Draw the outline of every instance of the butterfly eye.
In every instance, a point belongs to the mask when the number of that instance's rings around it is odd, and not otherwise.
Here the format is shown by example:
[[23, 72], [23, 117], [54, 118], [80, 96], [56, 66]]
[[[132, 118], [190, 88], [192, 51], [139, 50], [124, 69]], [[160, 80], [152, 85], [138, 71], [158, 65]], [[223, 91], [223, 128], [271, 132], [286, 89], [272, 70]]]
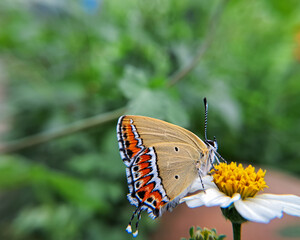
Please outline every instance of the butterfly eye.
[[174, 148], [177, 153], [179, 151], [178, 147], [176, 147]]
[[179, 176], [177, 175], [173, 176], [176, 178], [174, 179], [179, 179]]

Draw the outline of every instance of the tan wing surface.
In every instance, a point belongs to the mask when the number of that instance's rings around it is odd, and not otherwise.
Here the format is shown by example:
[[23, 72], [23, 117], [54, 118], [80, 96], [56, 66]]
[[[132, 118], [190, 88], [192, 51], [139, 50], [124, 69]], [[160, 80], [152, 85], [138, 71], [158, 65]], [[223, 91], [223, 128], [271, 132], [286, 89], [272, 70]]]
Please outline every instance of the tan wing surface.
[[167, 195], [172, 200], [184, 192], [198, 176], [197, 161], [203, 161], [207, 160], [208, 149], [205, 143], [193, 133], [181, 127], [157, 119], [139, 116], [125, 116], [123, 121], [133, 121], [133, 124], [136, 128], [143, 142], [142, 144], [146, 147], [154, 147], [156, 152], [159, 175]]
[[[163, 185], [171, 201], [185, 191], [199, 175], [196, 164], [200, 157], [200, 153], [194, 148], [184, 143], [162, 143], [160, 144], [154, 144], [154, 147], [157, 153], [157, 163], [159, 167], [159, 175], [161, 176]], [[175, 144], [178, 150], [178, 151], [173, 150]]]
[[126, 115], [122, 121], [130, 121], [131, 118], [134, 122], [134, 125], [137, 127], [138, 131], [141, 136], [146, 147], [149, 147], [153, 145], [153, 143], [164, 142], [183, 142], [188, 144], [198, 149], [205, 151], [207, 148], [206, 144], [195, 134], [179, 126], [160, 120], [153, 118], [141, 116], [130, 115]]

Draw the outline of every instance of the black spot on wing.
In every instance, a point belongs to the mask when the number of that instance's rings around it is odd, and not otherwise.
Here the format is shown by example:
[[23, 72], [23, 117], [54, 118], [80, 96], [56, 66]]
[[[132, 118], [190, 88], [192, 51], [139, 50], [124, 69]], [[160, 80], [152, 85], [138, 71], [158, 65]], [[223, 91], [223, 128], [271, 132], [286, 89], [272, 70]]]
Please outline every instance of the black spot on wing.
[[134, 166], [133, 169], [133, 171], [138, 171], [139, 169], [139, 167], [138, 166]]
[[153, 208], [153, 213], [157, 218], [159, 215], [159, 209], [155, 208], [154, 210]]
[[145, 196], [145, 191], [140, 191], [138, 192], [137, 193], [138, 197], [141, 199], [143, 199]]
[[127, 154], [130, 159], [132, 158], [133, 154], [132, 150], [128, 149], [127, 150]]

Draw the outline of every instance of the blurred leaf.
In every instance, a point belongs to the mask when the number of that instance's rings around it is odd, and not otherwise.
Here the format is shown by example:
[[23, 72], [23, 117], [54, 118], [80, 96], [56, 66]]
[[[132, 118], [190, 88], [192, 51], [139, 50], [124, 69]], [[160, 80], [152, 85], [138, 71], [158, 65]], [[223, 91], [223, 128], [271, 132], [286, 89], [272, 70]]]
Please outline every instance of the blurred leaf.
[[23, 186], [34, 185], [38, 190], [39, 186], [48, 188], [48, 191], [53, 191], [77, 205], [89, 209], [99, 209], [107, 211], [108, 209], [106, 202], [107, 197], [104, 193], [108, 191], [112, 194], [116, 192], [120, 191], [118, 187], [104, 183], [92, 181], [82, 181], [64, 173], [48, 169], [38, 164], [33, 164], [27, 163], [23, 160], [16, 158], [2, 156], [0, 159], [1, 164], [0, 169], [1, 180], [0, 183], [2, 188], [15, 188], [17, 184]]
[[150, 90], [145, 90], [138, 92], [134, 99], [129, 102], [127, 113], [129, 114], [138, 115], [149, 116], [168, 121], [181, 126], [187, 126], [189, 121], [187, 113], [179, 101], [175, 98], [166, 90], [152, 90], [148, 89]]
[[19, 161], [14, 157], [12, 156], [0, 156], [0, 173], [1, 171], [0, 178], [0, 186], [2, 189], [5, 188], [11, 188], [11, 187], [15, 188], [21, 186], [25, 183], [29, 181], [29, 177], [30, 167], [25, 162]]
[[299, 224], [294, 224], [296, 225], [288, 225], [283, 228], [280, 229], [279, 232], [281, 236], [291, 238], [299, 238], [300, 236], [300, 228]]
[[124, 77], [121, 79], [120, 84], [120, 88], [125, 96], [130, 99], [134, 99], [139, 93], [140, 92], [147, 88], [147, 81], [148, 83], [147, 77], [144, 72], [135, 68], [131, 66], [127, 66], [125, 69]]
[[90, 216], [82, 211], [71, 206], [65, 205], [56, 206], [42, 205], [44, 206], [26, 208], [19, 216], [15, 219], [14, 224], [16, 230], [15, 234], [19, 237], [25, 236], [29, 234], [33, 231], [39, 231], [43, 229], [47, 229], [49, 234], [50, 234], [50, 238], [60, 239], [73, 238], [77, 237], [77, 230], [84, 221]]

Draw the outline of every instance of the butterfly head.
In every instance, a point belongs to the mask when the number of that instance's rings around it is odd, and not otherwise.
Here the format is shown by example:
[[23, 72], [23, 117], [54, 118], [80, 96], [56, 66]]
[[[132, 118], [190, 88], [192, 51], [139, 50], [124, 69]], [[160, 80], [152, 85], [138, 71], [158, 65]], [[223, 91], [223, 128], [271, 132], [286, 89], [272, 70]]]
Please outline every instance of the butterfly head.
[[214, 136], [214, 140], [205, 140], [205, 142], [208, 146], [212, 147], [212, 149], [216, 152], [218, 148], [218, 146], [216, 138]]

